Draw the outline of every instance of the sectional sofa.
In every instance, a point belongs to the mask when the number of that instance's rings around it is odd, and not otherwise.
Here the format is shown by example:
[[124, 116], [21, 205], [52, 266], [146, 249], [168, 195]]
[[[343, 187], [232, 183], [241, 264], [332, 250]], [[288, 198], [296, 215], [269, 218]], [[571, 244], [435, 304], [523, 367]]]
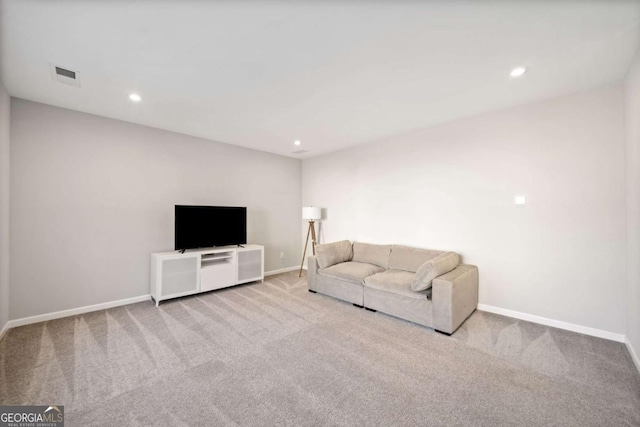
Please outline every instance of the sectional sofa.
[[308, 284], [310, 292], [319, 293], [349, 302], [356, 306], [373, 311], [378, 311], [429, 327], [446, 334], [452, 334], [471, 314], [478, 305], [478, 270], [476, 266], [459, 263], [459, 257], [456, 253], [415, 248], [401, 245], [377, 245], [346, 241], [316, 245], [316, 255], [308, 258]]

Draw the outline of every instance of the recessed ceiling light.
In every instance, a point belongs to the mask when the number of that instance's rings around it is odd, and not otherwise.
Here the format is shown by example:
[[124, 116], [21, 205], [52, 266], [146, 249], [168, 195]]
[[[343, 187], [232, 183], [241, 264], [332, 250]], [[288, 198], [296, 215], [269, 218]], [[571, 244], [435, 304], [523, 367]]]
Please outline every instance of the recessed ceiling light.
[[134, 102], [140, 102], [141, 100], [141, 96], [137, 94], [133, 93], [129, 95], [129, 99]]
[[296, 140], [295, 142], [294, 140], [294, 145], [299, 146], [301, 145], [301, 141], [300, 140]]
[[513, 77], [519, 77], [526, 73], [526, 68], [524, 67], [516, 67], [518, 68], [514, 68], [510, 73], [510, 76]]

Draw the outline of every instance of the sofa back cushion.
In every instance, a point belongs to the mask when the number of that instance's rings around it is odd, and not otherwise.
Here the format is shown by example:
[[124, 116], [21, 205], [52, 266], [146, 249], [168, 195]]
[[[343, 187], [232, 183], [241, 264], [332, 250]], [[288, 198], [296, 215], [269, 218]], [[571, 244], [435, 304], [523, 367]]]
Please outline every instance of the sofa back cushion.
[[418, 270], [411, 285], [411, 289], [416, 292], [425, 290], [431, 288], [433, 279], [439, 276], [447, 273], [455, 269], [459, 263], [459, 255], [453, 252], [446, 252], [424, 263]]
[[355, 242], [353, 245], [353, 261], [372, 264], [387, 269], [389, 268], [389, 258], [391, 250], [391, 245], [378, 245]]
[[444, 253], [443, 251], [439, 251], [415, 248], [399, 245], [392, 245], [389, 261], [389, 268], [394, 269], [407, 271], [415, 273], [424, 263]]
[[316, 255], [319, 267], [322, 269], [327, 268], [333, 265], [344, 262], [351, 261], [353, 254], [352, 243], [348, 240], [345, 240], [336, 242], [316, 245]]

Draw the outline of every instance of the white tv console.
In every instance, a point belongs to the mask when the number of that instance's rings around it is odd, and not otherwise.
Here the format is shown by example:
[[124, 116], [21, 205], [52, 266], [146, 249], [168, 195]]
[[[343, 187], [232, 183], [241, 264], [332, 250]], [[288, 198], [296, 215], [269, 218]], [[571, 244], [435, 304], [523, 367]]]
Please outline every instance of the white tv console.
[[155, 253], [151, 254], [150, 291], [152, 297], [158, 306], [160, 301], [213, 290], [264, 279], [264, 247], [259, 245], [243, 245], [243, 247], [233, 246], [191, 250], [182, 253], [175, 251]]

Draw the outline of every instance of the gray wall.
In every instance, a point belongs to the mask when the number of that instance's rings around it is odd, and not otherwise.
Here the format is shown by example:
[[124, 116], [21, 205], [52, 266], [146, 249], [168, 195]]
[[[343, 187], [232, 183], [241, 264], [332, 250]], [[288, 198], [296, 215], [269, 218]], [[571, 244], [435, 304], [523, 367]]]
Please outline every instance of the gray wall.
[[626, 107], [626, 129], [627, 133], [626, 158], [627, 185], [626, 189], [627, 203], [627, 282], [628, 286], [626, 299], [627, 303], [627, 339], [634, 352], [634, 358], [640, 370], [640, 235], [640, 53], [628, 73], [625, 83]]
[[[298, 160], [13, 98], [11, 105], [12, 136], [11, 145], [11, 259], [10, 318], [14, 319], [149, 294], [149, 255], [153, 252], [173, 249], [173, 209], [175, 204], [248, 206], [248, 241], [266, 246], [265, 261], [267, 271], [297, 265], [300, 255], [301, 164]], [[280, 258], [280, 251], [285, 252], [284, 262]]]
[[10, 175], [10, 97], [0, 81], [0, 331], [3, 328], [9, 319], [9, 228]]
[[[396, 136], [374, 143], [303, 161], [303, 204], [326, 207], [327, 218], [322, 224], [321, 240], [350, 239], [378, 243], [398, 243], [460, 252], [466, 261], [480, 267], [480, 303], [498, 309], [504, 309], [592, 328], [619, 335], [624, 334], [626, 286], [624, 115], [622, 85], [615, 85], [479, 116]], [[527, 195], [526, 206], [514, 206], [514, 195]]]

